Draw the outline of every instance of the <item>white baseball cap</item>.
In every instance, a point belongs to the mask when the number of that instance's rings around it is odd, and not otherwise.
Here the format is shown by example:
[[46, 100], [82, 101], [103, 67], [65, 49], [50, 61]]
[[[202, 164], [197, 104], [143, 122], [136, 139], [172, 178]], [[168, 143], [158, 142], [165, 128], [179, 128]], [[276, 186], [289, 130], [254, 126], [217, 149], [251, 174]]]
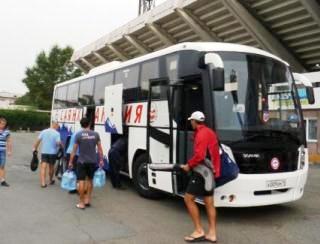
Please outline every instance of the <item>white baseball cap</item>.
[[196, 111], [195, 113], [194, 111], [188, 119], [189, 120], [194, 120], [202, 122], [205, 120], [205, 115], [200, 111]]

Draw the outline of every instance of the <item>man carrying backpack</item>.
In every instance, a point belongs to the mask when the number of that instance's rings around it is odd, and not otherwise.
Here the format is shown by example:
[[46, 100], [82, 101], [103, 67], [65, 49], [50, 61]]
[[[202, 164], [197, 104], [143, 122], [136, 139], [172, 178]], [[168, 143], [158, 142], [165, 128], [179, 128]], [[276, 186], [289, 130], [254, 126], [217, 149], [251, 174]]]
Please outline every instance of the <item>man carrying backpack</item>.
[[[195, 229], [190, 235], [185, 237], [185, 242], [192, 242], [205, 241], [214, 243], [217, 241], [216, 228], [216, 213], [213, 196], [214, 189], [207, 191], [205, 187], [205, 180], [201, 174], [197, 173], [194, 169], [200, 164], [204, 164], [207, 154], [209, 154], [211, 161], [214, 177], [217, 178], [220, 176], [220, 158], [218, 141], [215, 132], [209, 128], [204, 124], [205, 116], [202, 112], [196, 110], [188, 119], [191, 123], [192, 127], [195, 131], [194, 136], [194, 153], [192, 157], [182, 168], [185, 172], [191, 171], [191, 176], [189, 181], [184, 199], [188, 210], [193, 222]], [[200, 215], [198, 207], [195, 201], [195, 197], [203, 197], [203, 198], [207, 212], [209, 225], [209, 230], [206, 235], [200, 220]]]

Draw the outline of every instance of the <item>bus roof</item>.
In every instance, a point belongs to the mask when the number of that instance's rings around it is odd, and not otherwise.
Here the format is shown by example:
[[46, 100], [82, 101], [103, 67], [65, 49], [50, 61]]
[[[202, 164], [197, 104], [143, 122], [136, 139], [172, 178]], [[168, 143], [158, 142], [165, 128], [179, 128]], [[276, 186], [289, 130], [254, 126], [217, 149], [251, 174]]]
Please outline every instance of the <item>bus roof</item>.
[[260, 49], [243, 45], [238, 44], [215, 42], [187, 42], [174, 45], [167, 48], [156, 51], [124, 62], [113, 62], [103, 65], [91, 70], [88, 74], [57, 84], [56, 87], [62, 86], [71, 83], [88, 78], [89, 78], [105, 73], [118, 69], [136, 64], [145, 61], [162, 56], [168, 54], [186, 50], [192, 50], [202, 52], [213, 52], [224, 51], [235, 52], [256, 54], [269, 57], [277, 60], [283, 63], [288, 66], [290, 65], [278, 57], [270, 53]]

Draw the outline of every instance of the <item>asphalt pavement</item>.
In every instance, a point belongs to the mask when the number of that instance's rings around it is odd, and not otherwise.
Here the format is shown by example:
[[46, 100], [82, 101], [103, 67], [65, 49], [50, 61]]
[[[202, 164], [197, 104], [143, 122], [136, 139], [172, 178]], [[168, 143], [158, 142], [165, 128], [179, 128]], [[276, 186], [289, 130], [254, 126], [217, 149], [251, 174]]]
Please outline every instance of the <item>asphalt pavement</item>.
[[[71, 195], [60, 189], [58, 183], [45, 189], [40, 188], [38, 172], [31, 172], [29, 166], [32, 145], [37, 135], [33, 133], [14, 133], [13, 137], [14, 143], [14, 156], [7, 161], [7, 180], [10, 185], [10, 188], [0, 187], [0, 244], [37, 244], [52, 243], [57, 244], [104, 243], [135, 243], [139, 244], [176, 243], [184, 243], [183, 237], [191, 232], [193, 227], [186, 210], [182, 199], [178, 197], [169, 197], [159, 200], [148, 200], [140, 197], [135, 191], [130, 181], [125, 182], [127, 189], [122, 191], [112, 189], [108, 180], [106, 187], [95, 190], [91, 208], [80, 210], [75, 207], [78, 199], [76, 195]], [[316, 244], [320, 243], [320, 166], [315, 165], [310, 167], [308, 183], [303, 198], [296, 202], [274, 206], [251, 208], [218, 208], [218, 235], [219, 243], [232, 244], [251, 244], [255, 243], [278, 244]], [[202, 208], [202, 221], [207, 226], [204, 208]]]

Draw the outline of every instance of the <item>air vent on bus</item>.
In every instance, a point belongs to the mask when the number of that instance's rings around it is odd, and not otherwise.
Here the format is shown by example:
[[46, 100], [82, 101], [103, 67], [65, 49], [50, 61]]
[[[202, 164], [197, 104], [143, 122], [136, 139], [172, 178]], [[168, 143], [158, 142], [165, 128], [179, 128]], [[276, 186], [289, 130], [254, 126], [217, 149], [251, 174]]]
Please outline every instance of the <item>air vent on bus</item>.
[[286, 193], [289, 189], [290, 188], [286, 188], [284, 189], [272, 190], [256, 191], [254, 193], [255, 196], [264, 195], [268, 195], [277, 194]]

